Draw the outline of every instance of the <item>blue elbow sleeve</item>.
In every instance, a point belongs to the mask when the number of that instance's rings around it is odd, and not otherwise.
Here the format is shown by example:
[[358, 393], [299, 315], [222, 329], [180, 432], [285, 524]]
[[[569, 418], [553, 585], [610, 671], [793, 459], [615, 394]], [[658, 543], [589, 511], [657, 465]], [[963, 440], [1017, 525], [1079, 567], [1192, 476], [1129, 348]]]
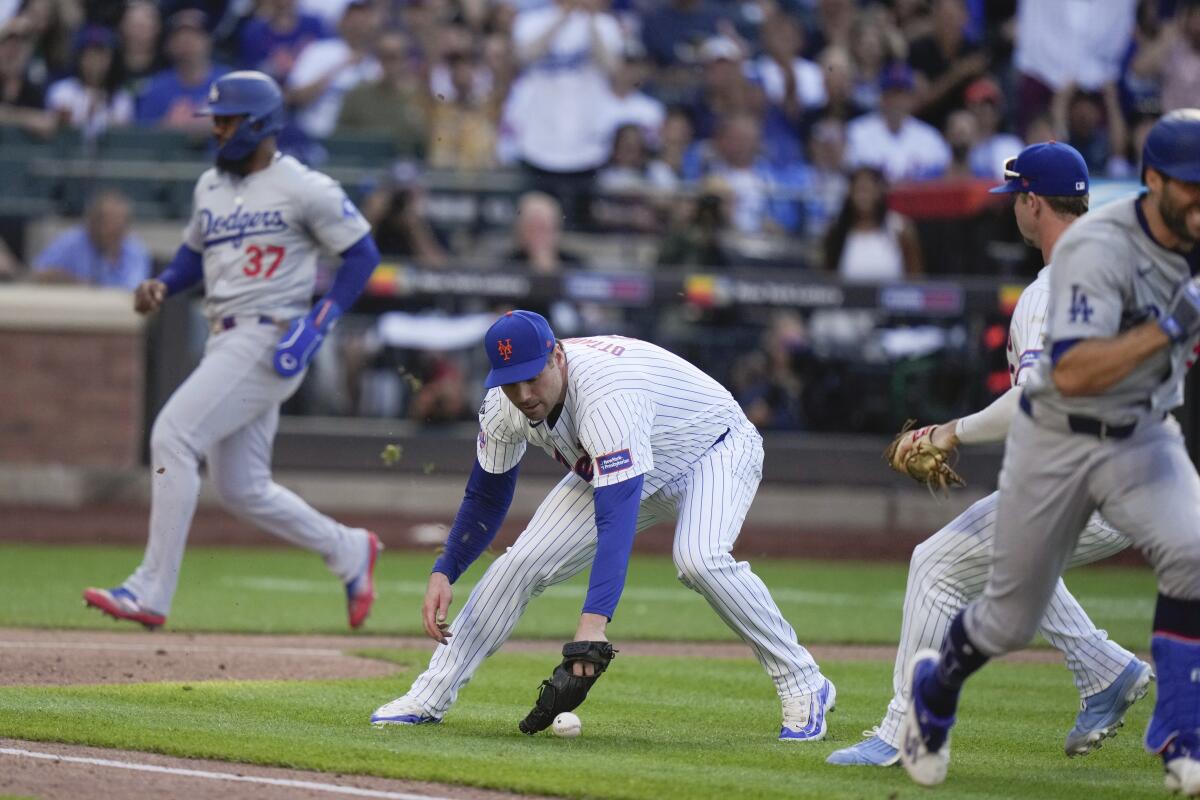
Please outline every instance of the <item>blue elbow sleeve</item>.
[[364, 289], [370, 277], [380, 260], [380, 254], [371, 235], [367, 234], [342, 253], [342, 262], [336, 273], [331, 288], [324, 298], [333, 300], [344, 311], [350, 309]]
[[432, 571], [445, 573], [452, 584], [481, 555], [494, 538], [505, 518], [515, 492], [519, 465], [504, 473], [489, 473], [476, 463], [469, 478], [463, 500], [447, 539], [444, 550], [435, 563]]
[[171, 296], [189, 288], [203, 280], [203, 256], [186, 245], [181, 245], [170, 262], [157, 277], [167, 286], [167, 295]]
[[589, 585], [582, 612], [602, 615], [611, 620], [623, 590], [636, 529], [644, 477], [640, 476], [595, 490], [595, 511], [598, 539], [589, 581]]

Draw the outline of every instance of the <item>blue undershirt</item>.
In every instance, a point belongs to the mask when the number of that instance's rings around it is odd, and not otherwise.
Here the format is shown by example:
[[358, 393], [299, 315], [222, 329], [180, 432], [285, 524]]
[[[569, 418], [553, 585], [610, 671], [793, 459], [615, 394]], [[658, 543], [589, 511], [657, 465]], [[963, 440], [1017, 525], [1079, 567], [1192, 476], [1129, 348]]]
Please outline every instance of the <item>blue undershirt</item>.
[[443, 552], [435, 562], [432, 571], [444, 573], [452, 584], [481, 555], [495, 537], [509, 509], [515, 490], [519, 465], [503, 473], [489, 473], [476, 462], [467, 483], [464, 497], [447, 539]]

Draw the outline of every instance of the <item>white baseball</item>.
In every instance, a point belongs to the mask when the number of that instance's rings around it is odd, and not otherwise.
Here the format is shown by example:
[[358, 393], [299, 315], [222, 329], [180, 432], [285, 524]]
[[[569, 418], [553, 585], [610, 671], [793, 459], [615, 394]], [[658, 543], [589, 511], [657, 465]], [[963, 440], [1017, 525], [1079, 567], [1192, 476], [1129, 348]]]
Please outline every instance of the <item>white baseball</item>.
[[564, 712], [557, 715], [552, 724], [552, 729], [555, 734], [561, 737], [571, 738], [579, 736], [581, 732], [581, 720], [576, 714], [569, 712]]

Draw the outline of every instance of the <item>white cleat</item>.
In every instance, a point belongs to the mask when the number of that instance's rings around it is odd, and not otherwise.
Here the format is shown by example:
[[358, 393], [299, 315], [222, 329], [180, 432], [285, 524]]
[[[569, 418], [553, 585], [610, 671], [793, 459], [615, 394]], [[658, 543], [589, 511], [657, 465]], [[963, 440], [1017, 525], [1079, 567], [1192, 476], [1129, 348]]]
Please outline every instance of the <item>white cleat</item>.
[[900, 729], [900, 762], [914, 782], [924, 786], [936, 786], [945, 781], [949, 762], [949, 732], [955, 720], [935, 717], [922, 703], [916, 691], [916, 679], [936, 668], [940, 655], [937, 650], [925, 649], [914, 654], [906, 668], [905, 683], [909, 688], [909, 699]]
[[372, 715], [370, 721], [372, 725], [379, 727], [390, 725], [414, 725], [440, 723], [441, 719], [430, 714], [416, 701], [405, 695], [378, 708]]
[[826, 714], [834, 710], [836, 702], [836, 688], [827, 678], [819, 691], [786, 698], [782, 700], [783, 720], [779, 736], [780, 741], [818, 741], [824, 738], [827, 731]]
[[1200, 761], [1190, 758], [1177, 758], [1165, 764], [1165, 775], [1164, 780], [1166, 788], [1171, 791], [1181, 793], [1187, 797], [1195, 797], [1200, 796]]

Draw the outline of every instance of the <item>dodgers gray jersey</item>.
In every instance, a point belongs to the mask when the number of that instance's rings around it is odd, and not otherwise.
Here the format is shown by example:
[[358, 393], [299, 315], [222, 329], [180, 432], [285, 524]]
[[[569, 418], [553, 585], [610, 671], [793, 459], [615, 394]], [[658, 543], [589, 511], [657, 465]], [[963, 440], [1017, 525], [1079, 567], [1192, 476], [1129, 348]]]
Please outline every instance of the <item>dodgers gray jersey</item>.
[[724, 387], [689, 362], [651, 343], [615, 335], [562, 340], [567, 359], [567, 390], [561, 414], [552, 427], [547, 420], [532, 424], [505, 396], [500, 388], [489, 389], [481, 408], [477, 455], [481, 467], [494, 474], [508, 471], [519, 462], [530, 442], [598, 488], [643, 475], [643, 498], [653, 494], [694, 464], [727, 430], [738, 430], [751, 425], [738, 404]]
[[1051, 379], [1054, 344], [1073, 340], [1113, 337], [1148, 320], [1159, 318], [1179, 284], [1191, 275], [1185, 256], [1164, 248], [1152, 240], [1139, 217], [1136, 197], [1111, 203], [1082, 217], [1068, 228], [1054, 249], [1045, 349], [1039, 358], [1026, 393], [1060, 412], [1087, 414], [1117, 425], [1153, 411], [1154, 416], [1179, 406], [1183, 400], [1183, 381], [1195, 350], [1197, 339], [1169, 347], [1139, 363], [1129, 375], [1102, 394], [1077, 397], [1063, 397]]
[[308, 312], [314, 290], [318, 254], [322, 248], [335, 255], [344, 251], [369, 232], [369, 226], [337, 182], [321, 173], [309, 169], [290, 156], [278, 154], [269, 166], [243, 178], [212, 168], [203, 173], [194, 189], [193, 212], [184, 234], [185, 245], [203, 255], [206, 316], [211, 320], [237, 314], [263, 314], [286, 320]]

